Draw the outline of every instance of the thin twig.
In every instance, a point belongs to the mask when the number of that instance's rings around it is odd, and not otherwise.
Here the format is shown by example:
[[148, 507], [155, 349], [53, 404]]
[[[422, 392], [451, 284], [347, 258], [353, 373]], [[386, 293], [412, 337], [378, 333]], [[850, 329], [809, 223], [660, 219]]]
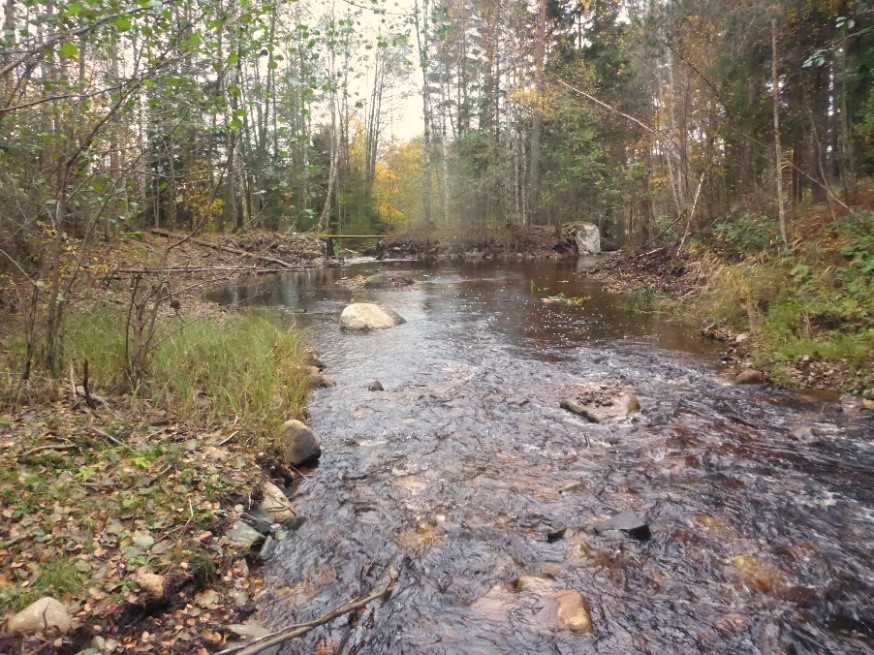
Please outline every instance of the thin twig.
[[235, 430], [227, 437], [217, 444], [220, 447], [225, 445], [229, 442], [235, 437], [239, 434], [239, 430]]
[[78, 446], [74, 444], [49, 444], [41, 446], [29, 450], [19, 455], [19, 459], [25, 459], [34, 454], [45, 451], [58, 451], [69, 450], [77, 448]]
[[216, 655], [256, 655], [266, 649], [285, 642], [290, 639], [305, 635], [320, 626], [330, 622], [339, 617], [364, 607], [373, 601], [380, 598], [393, 591], [396, 582], [393, 578], [384, 588], [374, 592], [363, 598], [350, 602], [311, 621], [304, 623], [290, 626], [275, 633], [253, 640], [251, 643], [222, 650]]
[[104, 438], [120, 447], [127, 447], [124, 443], [119, 440], [103, 430], [95, 427], [90, 427], [89, 430], [94, 433]]

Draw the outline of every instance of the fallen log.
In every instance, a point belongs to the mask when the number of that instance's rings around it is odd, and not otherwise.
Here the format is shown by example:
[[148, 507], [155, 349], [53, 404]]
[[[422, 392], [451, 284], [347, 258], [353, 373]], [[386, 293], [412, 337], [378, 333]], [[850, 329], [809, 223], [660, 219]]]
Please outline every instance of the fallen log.
[[[251, 257], [260, 260], [276, 264], [284, 268], [290, 269], [295, 268], [295, 266], [277, 258], [250, 252], [228, 246], [210, 243], [210, 242], [191, 237], [186, 239], [197, 245], [219, 251], [226, 252], [240, 256]], [[152, 228], [151, 233], [168, 238], [174, 238], [181, 239], [186, 238], [172, 232], [158, 228]]]
[[117, 269], [111, 272], [110, 276], [119, 275], [155, 275], [214, 272], [230, 272], [245, 271], [255, 274], [274, 273], [278, 272], [276, 268], [269, 268], [246, 266], [230, 266], [228, 267], [216, 266], [214, 267], [201, 267], [131, 268]]

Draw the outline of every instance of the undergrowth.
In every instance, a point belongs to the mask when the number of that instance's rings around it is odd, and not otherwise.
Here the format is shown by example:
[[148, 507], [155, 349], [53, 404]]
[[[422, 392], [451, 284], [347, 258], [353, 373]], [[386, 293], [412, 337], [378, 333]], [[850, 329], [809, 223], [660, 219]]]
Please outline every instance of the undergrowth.
[[778, 366], [803, 358], [835, 362], [849, 370], [848, 390], [862, 392], [870, 385], [870, 370], [874, 356], [874, 246], [874, 212], [861, 211], [833, 221], [825, 230], [811, 230], [791, 253], [762, 252], [734, 262], [703, 248], [693, 255], [695, 262], [691, 268], [703, 282], [699, 291], [687, 302], [686, 307], [716, 323], [753, 333], [757, 363], [773, 367], [779, 380]]
[[[133, 398], [150, 400], [154, 405], [169, 408], [187, 421], [206, 425], [237, 424], [240, 429], [257, 437], [263, 437], [276, 432], [285, 420], [303, 414], [307, 391], [306, 354], [298, 331], [284, 321], [280, 314], [266, 310], [249, 310], [219, 319], [197, 320], [182, 327], [172, 319], [161, 325], [155, 347], [148, 357], [146, 374], [136, 389], [131, 390]], [[76, 381], [81, 384], [85, 360], [89, 369], [90, 391], [99, 394], [125, 389], [125, 317], [122, 312], [101, 309], [69, 314], [64, 325], [63, 370], [73, 370]], [[8, 370], [19, 370], [22, 347], [12, 343], [6, 354]], [[9, 376], [5, 390], [7, 398], [14, 392]]]

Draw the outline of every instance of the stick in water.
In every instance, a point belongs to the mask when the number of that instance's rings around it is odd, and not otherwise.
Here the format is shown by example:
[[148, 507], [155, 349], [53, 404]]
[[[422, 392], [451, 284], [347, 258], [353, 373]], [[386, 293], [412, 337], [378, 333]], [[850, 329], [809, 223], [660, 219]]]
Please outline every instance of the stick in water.
[[221, 651], [215, 655], [256, 655], [269, 647], [277, 645], [286, 641], [306, 634], [316, 628], [330, 622], [339, 617], [364, 607], [369, 603], [391, 592], [394, 588], [396, 580], [393, 578], [385, 587], [367, 596], [348, 603], [327, 613], [322, 616], [305, 623], [293, 625], [272, 634], [257, 638], [250, 643], [232, 647]]

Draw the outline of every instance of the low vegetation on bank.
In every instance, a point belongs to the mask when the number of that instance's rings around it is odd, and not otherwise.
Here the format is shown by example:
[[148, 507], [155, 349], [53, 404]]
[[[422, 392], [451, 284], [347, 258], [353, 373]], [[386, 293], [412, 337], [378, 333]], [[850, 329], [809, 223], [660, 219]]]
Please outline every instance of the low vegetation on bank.
[[[301, 334], [281, 314], [265, 310], [217, 314], [190, 320], [171, 314], [159, 316], [150, 348], [136, 377], [131, 376], [125, 312], [114, 306], [71, 312], [65, 316], [59, 369], [70, 374], [54, 377], [36, 368], [24, 384], [19, 380], [26, 351], [23, 332], [5, 334], [0, 351], [3, 366], [0, 441], [5, 456], [0, 466], [0, 616], [15, 613], [41, 597], [57, 598], [69, 609], [75, 630], [65, 639], [28, 638], [40, 652], [73, 652], [97, 644], [97, 652], [194, 652], [224, 644], [223, 628], [252, 612], [251, 600], [261, 584], [240, 558], [249, 554], [226, 537], [226, 531], [257, 499], [274, 456], [274, 442], [287, 418], [303, 418], [309, 379]], [[22, 648], [22, 636], [0, 637], [0, 651]]]
[[874, 238], [874, 211], [864, 210], [834, 218], [823, 208], [808, 212], [794, 227], [802, 235], [789, 249], [780, 248], [777, 222], [766, 216], [747, 216], [716, 224], [709, 240], [695, 240], [680, 253], [668, 246], [647, 252], [636, 252], [606, 264], [601, 274], [625, 294], [627, 307], [640, 311], [669, 311], [698, 319], [707, 335], [732, 345], [734, 359], [767, 371], [773, 384], [788, 386], [831, 388], [872, 397], [874, 393]]

